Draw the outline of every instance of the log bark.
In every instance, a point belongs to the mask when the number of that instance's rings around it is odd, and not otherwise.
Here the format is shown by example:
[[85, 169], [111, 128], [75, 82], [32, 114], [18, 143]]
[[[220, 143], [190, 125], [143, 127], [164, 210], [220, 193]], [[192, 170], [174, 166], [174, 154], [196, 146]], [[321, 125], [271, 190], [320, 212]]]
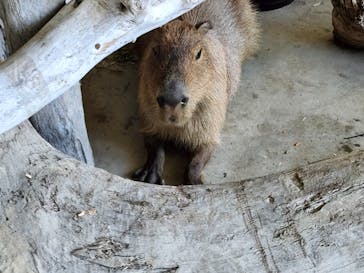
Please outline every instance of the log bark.
[[57, 99], [46, 106], [32, 117], [31, 117], [30, 121], [41, 136], [53, 146], [64, 153], [90, 165], [94, 165], [94, 161], [92, 149], [89, 140], [85, 120], [82, 97], [81, 88], [80, 84], [76, 84]]
[[[31, 121], [34, 126], [40, 135], [56, 148], [68, 155], [91, 165], [94, 164], [93, 154], [89, 141], [84, 116], [81, 89], [78, 83], [67, 91], [60, 97], [31, 117]], [[4, 24], [4, 29], [7, 39], [8, 47], [14, 52], [26, 43], [64, 4], [64, 0], [31, 0], [25, 1], [15, 0], [3, 0], [1, 3], [1, 12]]]
[[5, 25], [1, 15], [1, 12], [0, 14], [0, 63], [4, 62], [7, 58], [9, 55], [9, 47], [7, 42], [6, 41], [5, 29]]
[[189, 186], [175, 187], [149, 185], [124, 179], [66, 157], [54, 149], [41, 139], [29, 124], [26, 123], [0, 136], [0, 272], [79, 272], [179, 272], [350, 272], [361, 272], [364, 265], [364, 206], [364, 151], [344, 157], [319, 162], [295, 170], [249, 180], [218, 185]]
[[66, 5], [38, 34], [0, 66], [0, 124], [0, 133], [10, 129], [35, 113], [62, 94], [76, 83], [93, 67], [104, 58], [124, 45], [134, 40], [139, 36], [177, 17], [203, 1], [204, 0], [164, 0], [160, 1], [144, 0], [83, 0], [79, 6], [74, 1]]

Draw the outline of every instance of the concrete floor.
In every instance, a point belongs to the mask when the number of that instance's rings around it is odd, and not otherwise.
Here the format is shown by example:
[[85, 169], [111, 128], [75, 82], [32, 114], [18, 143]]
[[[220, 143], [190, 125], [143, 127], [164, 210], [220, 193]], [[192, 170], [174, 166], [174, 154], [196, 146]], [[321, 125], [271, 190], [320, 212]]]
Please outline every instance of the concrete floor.
[[[326, 158], [352, 152], [364, 148], [364, 137], [357, 137], [346, 139], [364, 133], [364, 52], [350, 50], [337, 47], [332, 40], [331, 9], [330, 1], [308, 0], [297, 0], [289, 6], [278, 10], [259, 14], [263, 31], [260, 51], [244, 65], [240, 89], [231, 102], [222, 136], [222, 145], [216, 152], [205, 170], [205, 183], [220, 183], [265, 175], [293, 168]], [[124, 177], [144, 163], [145, 155], [142, 140], [137, 132], [136, 97], [136, 67], [131, 61], [118, 61], [120, 53], [113, 56], [89, 73], [83, 81], [83, 89], [86, 117], [97, 166]], [[179, 184], [184, 170], [180, 165], [185, 163], [185, 157], [170, 152], [167, 156], [166, 182], [170, 184]]]

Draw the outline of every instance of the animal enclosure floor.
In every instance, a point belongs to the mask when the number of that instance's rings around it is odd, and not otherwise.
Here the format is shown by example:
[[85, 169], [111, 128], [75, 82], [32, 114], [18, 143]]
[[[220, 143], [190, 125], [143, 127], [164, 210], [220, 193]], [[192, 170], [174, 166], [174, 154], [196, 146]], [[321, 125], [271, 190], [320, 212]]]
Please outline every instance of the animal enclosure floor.
[[[352, 152], [364, 148], [364, 137], [359, 135], [364, 134], [364, 52], [356, 51], [340, 48], [333, 43], [331, 17], [332, 8], [330, 1], [308, 0], [295, 0], [290, 6], [274, 11], [266, 12], [259, 15], [263, 31], [260, 51], [252, 58], [244, 64], [240, 89], [231, 101], [228, 112], [220, 148], [216, 151], [204, 172], [205, 183], [220, 183], [265, 175], [293, 168], [326, 158]], [[137, 97], [136, 66], [129, 62], [114, 63], [106, 61], [89, 73], [82, 83], [87, 124], [97, 166], [115, 174], [125, 177], [144, 163], [145, 153], [142, 140], [137, 131]], [[185, 159], [174, 152], [167, 154], [167, 167], [164, 176], [168, 184], [179, 184], [183, 175]]]

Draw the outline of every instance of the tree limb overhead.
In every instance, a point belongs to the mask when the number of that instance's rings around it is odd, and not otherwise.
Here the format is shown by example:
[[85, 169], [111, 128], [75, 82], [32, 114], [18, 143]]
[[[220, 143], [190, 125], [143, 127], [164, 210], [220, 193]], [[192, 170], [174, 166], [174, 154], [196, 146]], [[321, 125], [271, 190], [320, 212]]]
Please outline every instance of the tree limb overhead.
[[[94, 163], [93, 155], [90, 143], [88, 137], [85, 122], [80, 84], [77, 83], [62, 95], [43, 108], [30, 118], [33, 125], [41, 136], [48, 141], [51, 145], [64, 153], [91, 165]], [[3, 22], [3, 29], [0, 29], [0, 36], [5, 37], [4, 42], [9, 49], [13, 52], [17, 50], [36, 34], [42, 26], [60, 10], [64, 4], [64, 0], [29, 0], [25, 1], [19, 0], [2, 0], [2, 9], [0, 9], [0, 18]], [[0, 46], [0, 56], [4, 54], [4, 60], [11, 54]]]

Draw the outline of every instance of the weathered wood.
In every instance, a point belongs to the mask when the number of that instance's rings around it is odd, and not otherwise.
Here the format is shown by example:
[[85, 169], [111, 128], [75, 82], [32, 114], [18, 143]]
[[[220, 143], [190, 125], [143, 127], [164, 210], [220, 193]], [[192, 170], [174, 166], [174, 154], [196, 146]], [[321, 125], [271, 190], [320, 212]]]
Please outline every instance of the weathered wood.
[[20, 123], [66, 91], [78, 81], [93, 67], [104, 58], [122, 46], [134, 40], [139, 36], [165, 23], [187, 11], [204, 0], [165, 0], [161, 1], [143, 0], [85, 0], [78, 6], [74, 1], [65, 6], [54, 19], [49, 22], [38, 34], [0, 66], [0, 134]]
[[[93, 165], [94, 161], [91, 146], [89, 142], [84, 116], [80, 84], [76, 84], [56, 100], [42, 109], [31, 118], [31, 122], [43, 138], [44, 138], [52, 145], [61, 151], [86, 163]], [[14, 52], [27, 42], [64, 4], [64, 0], [29, 0], [25, 1], [15, 0], [1, 0], [2, 8], [0, 12], [4, 22], [4, 28], [7, 38], [8, 47]]]
[[180, 272], [337, 272], [360, 272], [364, 266], [364, 206], [364, 151], [341, 158], [336, 158], [306, 166], [295, 170], [240, 182], [216, 185], [174, 187], [158, 186], [129, 181], [65, 157], [42, 140], [30, 125], [26, 123], [0, 136], [0, 272], [79, 272]]
[[25, 1], [21, 0], [1, 0], [0, 6], [6, 32], [7, 40], [12, 53], [14, 52], [24, 45], [24, 43], [31, 39], [42, 26], [53, 17], [64, 4], [64, 0], [29, 0]]
[[333, 11], [332, 18], [334, 29], [334, 33], [336, 40], [343, 44], [348, 45], [352, 47], [364, 49], [364, 1], [360, 0], [331, 0], [334, 7]]
[[53, 146], [64, 153], [90, 165], [94, 165], [94, 161], [93, 154], [89, 140], [85, 122], [81, 89], [80, 84], [76, 84], [65, 93], [31, 117], [30, 121], [41, 136]]
[[9, 47], [7, 41], [6, 43], [5, 27], [3, 20], [2, 21], [1, 10], [0, 13], [0, 63], [5, 61], [9, 54]]

